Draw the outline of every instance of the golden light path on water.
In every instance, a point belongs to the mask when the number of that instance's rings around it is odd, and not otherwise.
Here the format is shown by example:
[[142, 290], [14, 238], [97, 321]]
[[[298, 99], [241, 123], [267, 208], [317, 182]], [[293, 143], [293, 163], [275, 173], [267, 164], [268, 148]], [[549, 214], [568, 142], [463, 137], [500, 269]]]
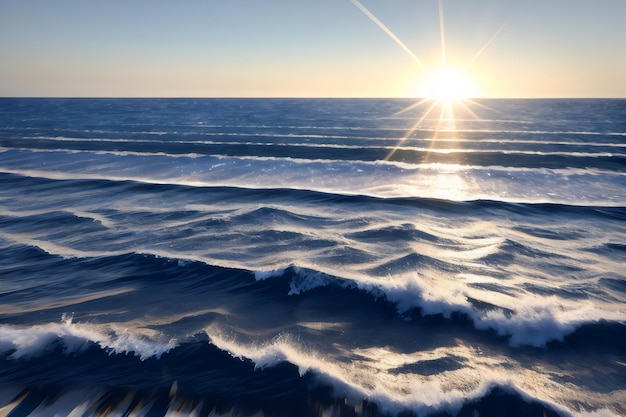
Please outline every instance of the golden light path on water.
[[[564, 404], [572, 399], [588, 395], [559, 382], [553, 375], [561, 373], [561, 369], [533, 369], [505, 355], [484, 355], [482, 351], [459, 341], [458, 346], [405, 353], [375, 348], [355, 350], [359, 366], [350, 363], [350, 369], [364, 369], [373, 368], [361, 385], [367, 394], [373, 397], [382, 392], [394, 398], [401, 398], [403, 404], [434, 405], [452, 399], [483, 395], [489, 384], [499, 384], [512, 386], [533, 397], [550, 402]], [[418, 94], [422, 99], [393, 115], [395, 116], [422, 109], [415, 121], [384, 159], [390, 162], [412, 137], [416, 131], [431, 132], [430, 143], [423, 158], [418, 162], [420, 167], [416, 176], [406, 184], [408, 188], [413, 187], [414, 195], [458, 201], [476, 199], [481, 190], [465, 175], [467, 168], [463, 166], [459, 124], [468, 119], [481, 120], [469, 107], [473, 106], [486, 107], [470, 99], [478, 96], [478, 89], [465, 70], [452, 68], [447, 65], [443, 0], [438, 0], [441, 47], [441, 63], [439, 68], [429, 72], [421, 60], [411, 51], [379, 20], [357, 0], [351, 0], [356, 6], [411, 56], [427, 74]], [[466, 359], [465, 366], [435, 375], [390, 375], [389, 370], [407, 364], [447, 357], [448, 354]], [[473, 55], [466, 68], [473, 64], [504, 28], [505, 24]], [[450, 158], [444, 163], [435, 162], [432, 154], [450, 151]], [[487, 221], [475, 225], [476, 230], [484, 231], [498, 226]], [[347, 372], [341, 375], [345, 381], [361, 383], [361, 374], [347, 376]], [[467, 277], [454, 276], [447, 281], [454, 285], [462, 286]], [[460, 305], [468, 303], [466, 292], [458, 291]], [[447, 279], [437, 276], [435, 280], [440, 287]], [[457, 118], [455, 111], [463, 114], [463, 118]], [[423, 253], [423, 248], [415, 248], [417, 253]], [[418, 281], [425, 282], [424, 277], [420, 276]], [[338, 374], [345, 371], [337, 367]], [[450, 230], [453, 235], [459, 230]], [[456, 255], [452, 253], [444, 257]]]
[[[350, 0], [353, 4], [408, 54], [427, 75], [426, 76], [416, 95], [424, 98], [393, 115], [399, 115], [423, 106], [428, 106], [383, 160], [389, 162], [408, 139], [428, 120], [439, 110], [439, 114], [426, 156], [420, 163], [424, 166], [429, 166], [429, 154], [434, 149], [441, 134], [445, 132], [447, 141], [455, 143], [457, 128], [454, 110], [459, 107], [477, 121], [478, 116], [470, 109], [469, 105], [483, 106], [470, 99], [479, 95], [479, 89], [467, 70], [496, 38], [505, 27], [506, 23], [476, 52], [464, 68], [451, 68], [447, 64], [444, 9], [442, 0], [438, 0], [441, 58], [440, 68], [429, 71], [423, 61], [400, 40], [395, 34], [358, 0]], [[472, 192], [461, 174], [459, 161], [451, 161], [447, 164], [438, 164], [437, 169], [431, 168], [414, 181], [415, 188], [425, 191], [428, 196], [452, 200], [460, 200], [471, 198]]]

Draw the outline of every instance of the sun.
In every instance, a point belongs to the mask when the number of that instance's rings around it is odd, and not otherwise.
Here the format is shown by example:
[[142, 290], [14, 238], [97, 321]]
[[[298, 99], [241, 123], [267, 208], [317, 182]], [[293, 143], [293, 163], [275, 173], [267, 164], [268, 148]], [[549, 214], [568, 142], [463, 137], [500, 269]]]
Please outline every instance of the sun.
[[[438, 0], [440, 36], [441, 42], [441, 65], [438, 70], [427, 72], [424, 80], [417, 89], [404, 90], [412, 97], [435, 101], [444, 104], [448, 104], [479, 97], [479, 90], [474, 80], [467, 71], [461, 68], [455, 68], [447, 65], [448, 60], [446, 50], [443, 0]], [[386, 26], [369, 10], [358, 0], [350, 0], [353, 4], [409, 55], [418, 66], [421, 74], [428, 69], [426, 64], [415, 54]], [[503, 25], [473, 57], [466, 65], [467, 69], [474, 62], [493, 41], [506, 25]]]
[[417, 93], [419, 97], [445, 102], [458, 101], [478, 97], [479, 91], [477, 85], [469, 74], [461, 69], [442, 67], [435, 71], [431, 72], [426, 76]]

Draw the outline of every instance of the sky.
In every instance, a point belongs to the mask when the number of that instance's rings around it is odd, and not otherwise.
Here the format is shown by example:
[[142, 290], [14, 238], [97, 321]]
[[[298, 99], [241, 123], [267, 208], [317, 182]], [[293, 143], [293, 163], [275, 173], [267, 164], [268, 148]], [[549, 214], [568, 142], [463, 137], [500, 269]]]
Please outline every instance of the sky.
[[531, 98], [556, 97], [626, 97], [626, 0], [177, 0], [0, 0], [0, 96], [85, 97], [410, 97], [421, 95], [428, 76], [442, 66], [443, 56], [447, 67], [460, 68], [474, 83], [476, 97]]

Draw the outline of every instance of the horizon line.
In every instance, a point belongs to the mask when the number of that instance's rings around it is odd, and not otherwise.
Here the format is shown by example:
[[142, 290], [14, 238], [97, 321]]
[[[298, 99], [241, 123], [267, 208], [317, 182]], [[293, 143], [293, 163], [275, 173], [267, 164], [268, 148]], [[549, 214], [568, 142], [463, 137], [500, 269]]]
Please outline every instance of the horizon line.
[[[87, 95], [83, 96], [49, 96], [45, 95], [7, 96], [0, 95], [0, 99], [301, 99], [305, 100], [310, 99], [342, 99], [357, 100], [361, 99], [368, 100], [376, 99], [389, 100], [436, 100], [436, 99], [421, 97], [395, 96], [91, 96]], [[609, 100], [611, 99], [622, 100], [626, 99], [626, 96], [622, 97], [614, 96], [584, 96], [576, 97], [572, 96], [520, 97], [504, 97], [491, 96], [487, 97], [471, 97], [464, 99], [453, 101], [478, 100], [548, 100], [552, 99], [557, 100], [573, 100], [600, 99]]]

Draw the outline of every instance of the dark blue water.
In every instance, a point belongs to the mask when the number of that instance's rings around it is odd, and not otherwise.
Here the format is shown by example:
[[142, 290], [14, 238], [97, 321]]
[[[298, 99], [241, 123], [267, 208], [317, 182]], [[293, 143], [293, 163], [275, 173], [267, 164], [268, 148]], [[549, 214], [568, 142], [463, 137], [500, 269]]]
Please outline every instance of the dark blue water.
[[233, 99], [0, 99], [0, 414], [14, 417], [32, 415], [206, 416], [211, 415], [348, 416], [398, 415], [473, 416], [616, 416], [626, 414], [626, 100], [481, 100], [451, 107], [401, 100]]

